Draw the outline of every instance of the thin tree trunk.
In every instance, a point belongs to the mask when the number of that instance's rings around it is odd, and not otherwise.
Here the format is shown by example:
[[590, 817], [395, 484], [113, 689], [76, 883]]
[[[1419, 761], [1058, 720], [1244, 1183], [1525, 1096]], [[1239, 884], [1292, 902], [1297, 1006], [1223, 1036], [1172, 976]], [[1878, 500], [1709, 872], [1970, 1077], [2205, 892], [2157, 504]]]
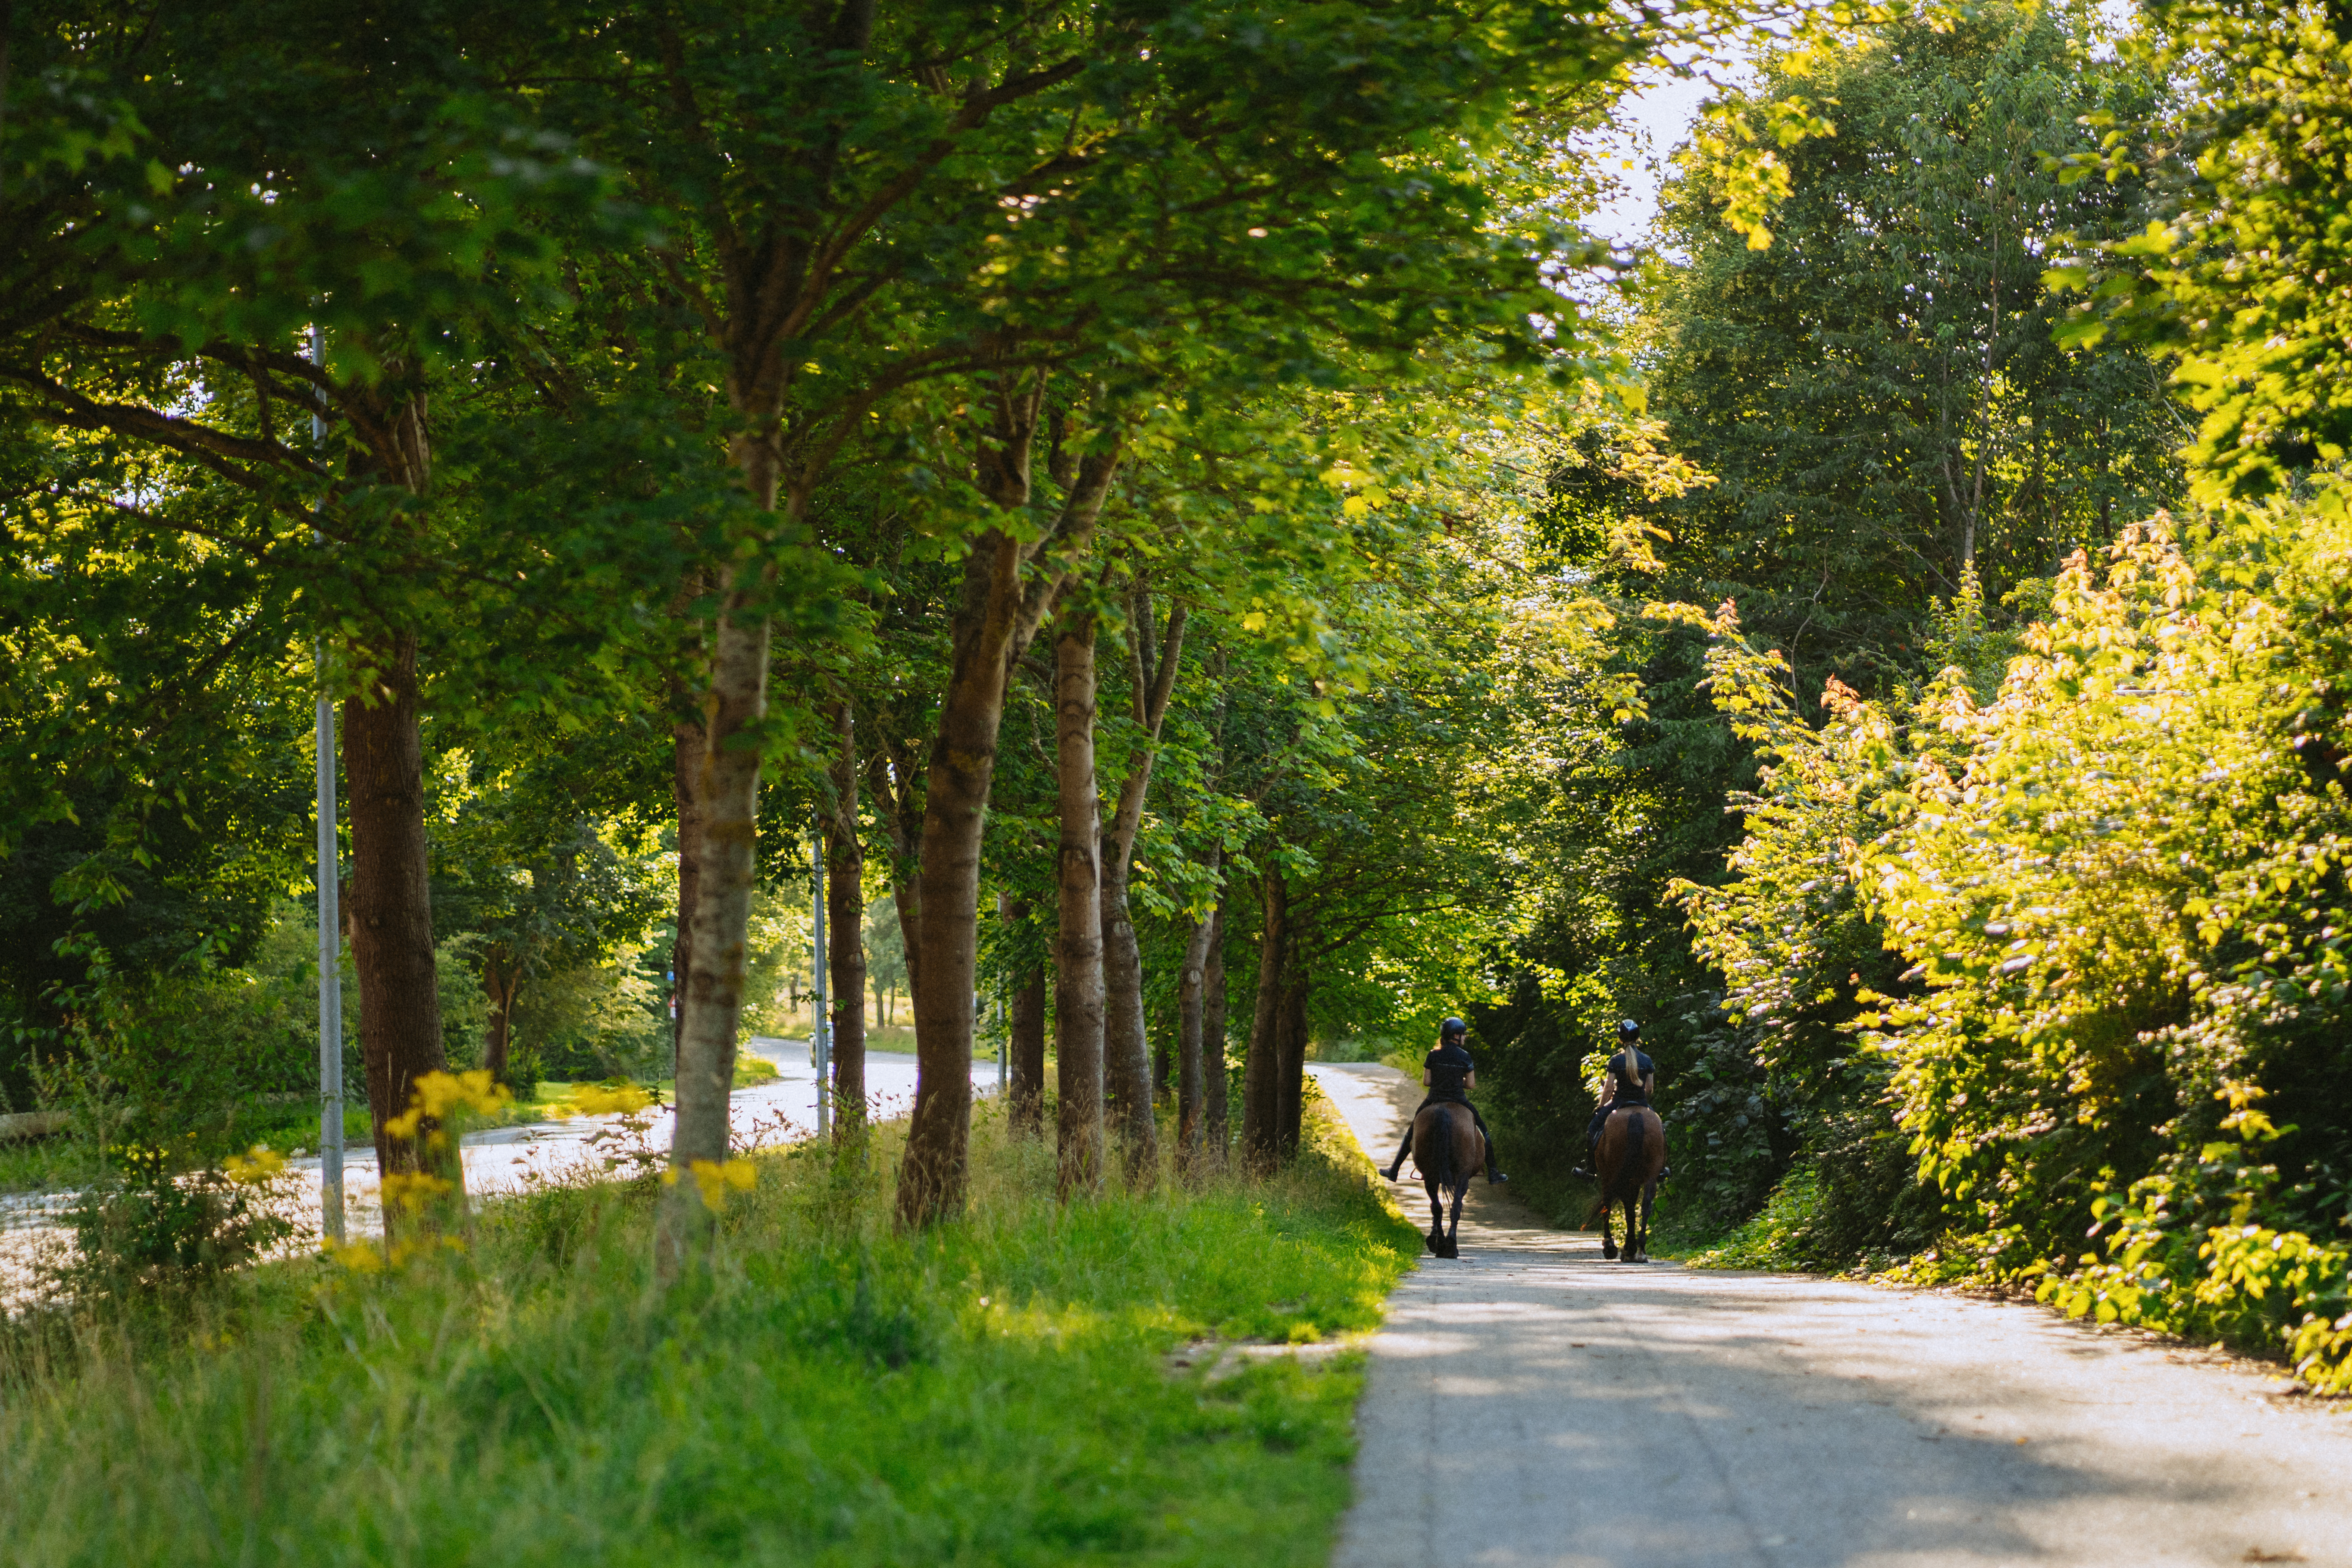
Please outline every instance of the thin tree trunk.
[[[1304, 1071], [1307, 1037], [1307, 1005], [1309, 989], [1304, 974], [1297, 971], [1294, 959], [1285, 977], [1279, 1039], [1277, 1089], [1277, 1156], [1285, 1164], [1297, 1158], [1302, 1131]], [[1297, 944], [1295, 938], [1289, 945], [1295, 954]]]
[[1097, 714], [1096, 620], [1090, 610], [1066, 619], [1055, 638], [1056, 775], [1060, 830], [1057, 852], [1058, 924], [1055, 954], [1056, 1050], [1058, 1065], [1057, 1188], [1063, 1197], [1098, 1190], [1103, 1173], [1105, 995], [1101, 846], [1094, 735]]
[[[384, 1176], [425, 1172], [454, 1184], [461, 1198], [463, 1171], [454, 1146], [435, 1147], [430, 1121], [411, 1140], [387, 1135], [386, 1121], [408, 1110], [416, 1079], [446, 1068], [431, 917], [417, 679], [418, 639], [412, 634], [395, 634], [386, 647], [375, 651], [374, 681], [343, 703], [343, 755], [352, 844], [352, 866], [346, 908], [361, 1002], [361, 1039], [378, 1168]], [[387, 1211], [387, 1224], [403, 1224], [395, 1205]]]
[[831, 798], [826, 813], [828, 963], [834, 1003], [831, 1050], [836, 1140], [846, 1143], [864, 1137], [866, 1115], [866, 961], [863, 944], [865, 904], [862, 884], [864, 859], [858, 834], [857, 752], [854, 714], [847, 701], [834, 705], [838, 748], [830, 768]]
[[1210, 1168], [1223, 1168], [1227, 1160], [1230, 1130], [1229, 1079], [1226, 1048], [1228, 1005], [1223, 945], [1225, 925], [1223, 897], [1211, 919], [1202, 974], [1202, 1000], [1201, 1027], [1202, 1071], [1204, 1080], [1202, 1149]]
[[921, 899], [918, 854], [923, 813], [910, 748], [897, 738], [884, 735], [866, 759], [866, 780], [877, 816], [890, 847], [890, 886], [900, 929], [910, 1001], [920, 997]]
[[[1068, 570], [1050, 568], [1024, 585], [1022, 567], [1037, 553], [1074, 558], [1088, 542], [1118, 465], [1118, 443], [1112, 439], [1084, 459], [1053, 531], [1027, 550], [1003, 531], [991, 530], [974, 542], [955, 620], [950, 671], [928, 771], [919, 861], [920, 942], [909, 942], [919, 1062], [916, 1102], [901, 1167], [898, 1209], [899, 1223], [916, 1226], [961, 1212], [966, 1188], [981, 841], [1010, 668], [1060, 595]], [[1002, 504], [1027, 494], [1027, 447], [1036, 422], [1034, 402], [1024, 416], [1016, 483], [1006, 477], [1013, 466], [1002, 450], [990, 454], [988, 492]]]
[[1101, 904], [1106, 994], [1106, 1083], [1130, 1180], [1149, 1180], [1158, 1165], [1140, 952], [1130, 911], [1129, 889], [1132, 855], [1147, 797], [1157, 745], [1181, 658], [1187, 609], [1180, 603], [1171, 612], [1164, 647], [1154, 651], [1151, 604], [1148, 591], [1138, 585], [1130, 627], [1132, 663], [1130, 715], [1143, 731], [1144, 744], [1125, 775], [1103, 847]]
[[691, 970], [693, 924], [698, 900], [703, 831], [698, 783], [708, 736], [699, 718], [677, 723], [673, 731], [673, 793], [677, 822], [677, 862], [676, 932], [671, 957], [671, 1068], [674, 1077], [685, 1020], [684, 999]]
[[483, 1064], [497, 1083], [506, 1083], [509, 1079], [513, 1011], [522, 973], [520, 958], [499, 944], [493, 944], [487, 952], [481, 981], [488, 1006]]
[[1196, 1173], [1201, 1164], [1206, 1087], [1203, 1034], [1205, 1002], [1205, 967], [1214, 923], [1213, 916], [1196, 921], [1187, 937], [1180, 982], [1177, 1060], [1179, 1170], [1188, 1176]]
[[[1044, 1097], [1045, 1037], [1046, 986], [1045, 969], [1042, 964], [1024, 963], [1010, 998], [1008, 1032], [1010, 1124], [1014, 1136], [1024, 1138], [1041, 1136]], [[1000, 919], [1013, 929], [1026, 924], [1030, 912], [1026, 899], [1000, 894]]]
[[[1187, 936], [1180, 976], [1176, 1057], [1179, 1164], [1188, 1173], [1197, 1171], [1201, 1160], [1206, 1087], [1203, 1034], [1206, 1005], [1206, 965], [1216, 921], [1213, 909], [1208, 918], [1196, 921]], [[1205, 864], [1213, 883], [1221, 869], [1222, 851], [1213, 849]]]
[[1286, 889], [1279, 868], [1269, 859], [1263, 875], [1263, 916], [1260, 938], [1260, 958], [1255, 1012], [1244, 1067], [1243, 1148], [1244, 1167], [1256, 1175], [1269, 1173], [1279, 1163], [1279, 1039], [1287, 943]]

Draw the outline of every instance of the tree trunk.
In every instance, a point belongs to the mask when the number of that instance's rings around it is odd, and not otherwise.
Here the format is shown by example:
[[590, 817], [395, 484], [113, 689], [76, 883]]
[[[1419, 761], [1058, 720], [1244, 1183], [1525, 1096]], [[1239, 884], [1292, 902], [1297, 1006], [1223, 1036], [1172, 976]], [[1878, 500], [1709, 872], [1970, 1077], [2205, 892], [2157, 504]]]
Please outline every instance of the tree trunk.
[[[1195, 922], [1188, 935], [1181, 963], [1178, 1003], [1177, 1064], [1179, 1168], [1190, 1174], [1198, 1171], [1203, 1142], [1202, 1122], [1207, 1088], [1204, 1038], [1208, 954], [1215, 933], [1216, 915], [1213, 909], [1208, 918]], [[1213, 881], [1221, 869], [1222, 854], [1213, 849], [1206, 865]]]
[[673, 1077], [685, 1023], [685, 996], [691, 970], [693, 924], [698, 901], [702, 840], [702, 818], [698, 783], [708, 736], [699, 719], [678, 723], [673, 730], [673, 792], [677, 822], [677, 863], [676, 932], [671, 957], [671, 1021]]
[[[1009, 1054], [1009, 1125], [1016, 1139], [1042, 1135], [1046, 982], [1044, 965], [1024, 963], [1010, 998], [1007, 1049]], [[1000, 920], [1013, 930], [1025, 925], [1031, 913], [1026, 899], [1000, 894]]]
[[1196, 921], [1188, 936], [1180, 983], [1177, 1057], [1179, 1171], [1190, 1177], [1201, 1167], [1206, 1088], [1203, 1035], [1206, 952], [1213, 928], [1213, 918]]
[[866, 963], [862, 937], [866, 910], [862, 884], [864, 860], [858, 835], [857, 752], [853, 711], [845, 700], [834, 705], [838, 747], [828, 773], [832, 796], [826, 814], [828, 963], [834, 1002], [831, 1047], [836, 1140], [847, 1142], [863, 1137], [866, 1116], [865, 1074]]
[[1100, 874], [1097, 913], [1104, 988], [1104, 1083], [1108, 1106], [1130, 1181], [1148, 1183], [1157, 1169], [1158, 1156], [1139, 947], [1129, 905], [1126, 870], [1115, 842], [1105, 842], [1099, 858]]
[[[346, 910], [361, 1001], [361, 1039], [379, 1173], [385, 1176], [426, 1172], [463, 1189], [462, 1167], [454, 1146], [433, 1147], [436, 1124], [427, 1121], [413, 1140], [388, 1137], [386, 1122], [408, 1110], [416, 1079], [446, 1068], [431, 917], [416, 671], [419, 640], [412, 634], [395, 634], [387, 647], [360, 654], [377, 660], [371, 688], [343, 702], [343, 764], [348, 790], [353, 859]], [[387, 1225], [402, 1223], [395, 1205], [387, 1205]]]
[[1056, 773], [1059, 832], [1056, 867], [1058, 916], [1055, 982], [1058, 1070], [1057, 1188], [1063, 1197], [1099, 1190], [1105, 1134], [1104, 1057], [1106, 1013], [1101, 841], [1094, 737], [1097, 711], [1096, 617], [1089, 612], [1068, 617], [1055, 638]]
[[[703, 699], [705, 744], [691, 784], [700, 814], [698, 868], [676, 1068], [673, 1141], [656, 1237], [656, 1275], [664, 1281], [675, 1279], [688, 1256], [709, 1235], [713, 1218], [694, 1167], [721, 1165], [730, 1158], [731, 1087], [748, 965], [748, 925], [755, 876], [756, 814], [761, 764], [760, 729], [766, 713], [772, 625], [763, 607], [773, 581], [773, 568], [746, 564], [730, 587], [712, 632], [709, 688]], [[747, 434], [736, 437], [733, 455], [759, 510], [775, 512], [779, 485], [777, 453], [771, 440]], [[781, 521], [796, 524], [805, 510], [806, 495], [794, 491]]]
[[867, 782], [876, 814], [890, 848], [890, 885], [900, 930], [910, 1000], [920, 996], [921, 898], [917, 851], [921, 833], [922, 810], [915, 779], [911, 748], [898, 738], [884, 735], [866, 759]]
[[1304, 975], [1292, 967], [1285, 978], [1279, 1042], [1277, 1091], [1277, 1158], [1286, 1163], [1295, 1159], [1301, 1143], [1304, 1070], [1307, 1040], [1307, 1005], [1309, 987]]
[[1204, 1081], [1202, 1149], [1210, 1168], [1223, 1168], [1227, 1159], [1230, 1129], [1229, 1080], [1226, 1049], [1228, 1003], [1223, 948], [1225, 922], [1222, 895], [1211, 920], [1202, 973], [1202, 1001], [1201, 1025], [1202, 1072]]
[[500, 944], [491, 944], [485, 957], [482, 982], [488, 1007], [483, 1065], [498, 1083], [508, 1083], [509, 1078], [513, 1008], [518, 995], [521, 973], [520, 958]]
[[1181, 657], [1187, 612], [1181, 603], [1171, 609], [1164, 647], [1154, 652], [1150, 597], [1139, 584], [1135, 594], [1129, 639], [1132, 656], [1131, 716], [1144, 731], [1144, 746], [1126, 774], [1103, 847], [1101, 906], [1106, 995], [1106, 1082], [1130, 1180], [1149, 1180], [1158, 1165], [1140, 953], [1129, 907], [1129, 884], [1133, 850], [1146, 801], [1157, 744]]
[[[1022, 569], [1030, 557], [1049, 551], [1073, 558], [1088, 543], [1118, 462], [1116, 439], [1086, 457], [1053, 531], [1027, 550], [1002, 530], [990, 530], [974, 542], [955, 620], [950, 670], [928, 770], [919, 860], [919, 943], [909, 941], [919, 1061], [916, 1102], [901, 1167], [897, 1215], [902, 1225], [918, 1226], [961, 1213], [966, 1191], [981, 840], [1007, 683], [1012, 666], [1059, 595], [1068, 570], [1052, 567], [1024, 585]], [[1022, 445], [1017, 468], [1002, 450], [992, 451], [983, 466], [985, 489], [1001, 505], [1027, 494], [1027, 446], [1036, 422], [1034, 402], [1025, 411], [1026, 427], [1013, 432]]]
[[1279, 1163], [1279, 1039], [1287, 942], [1286, 891], [1280, 868], [1269, 858], [1263, 875], [1263, 916], [1255, 1005], [1244, 1069], [1243, 1147], [1244, 1166], [1254, 1174], [1270, 1173]]

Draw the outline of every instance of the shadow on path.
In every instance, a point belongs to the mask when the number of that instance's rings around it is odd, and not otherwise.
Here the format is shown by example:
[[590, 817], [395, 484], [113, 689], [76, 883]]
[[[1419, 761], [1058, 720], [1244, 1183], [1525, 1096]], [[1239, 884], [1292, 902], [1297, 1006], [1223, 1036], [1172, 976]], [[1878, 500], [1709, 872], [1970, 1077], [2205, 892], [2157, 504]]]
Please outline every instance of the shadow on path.
[[[1335, 1560], [1343, 1568], [1437, 1564], [1916, 1564], [2352, 1563], [2352, 1422], [2341, 1409], [2275, 1397], [2267, 1380], [2134, 1339], [2090, 1331], [2034, 1308], [1819, 1279], [1602, 1262], [1597, 1236], [1556, 1231], [1478, 1183], [1465, 1212], [1460, 1260], [1424, 1259], [1392, 1296], [1358, 1423], [1357, 1494]], [[1419, 1090], [1391, 1069], [1321, 1063], [1318, 1081], [1384, 1163]], [[1398, 1196], [1425, 1227], [1427, 1206], [1416, 1184]]]

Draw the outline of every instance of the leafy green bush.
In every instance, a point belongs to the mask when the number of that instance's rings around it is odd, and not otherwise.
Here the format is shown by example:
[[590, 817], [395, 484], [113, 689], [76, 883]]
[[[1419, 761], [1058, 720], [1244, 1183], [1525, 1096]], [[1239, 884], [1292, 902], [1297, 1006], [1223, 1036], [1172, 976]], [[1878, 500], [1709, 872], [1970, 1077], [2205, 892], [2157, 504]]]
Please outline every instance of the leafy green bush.
[[76, 1247], [51, 1280], [52, 1287], [71, 1299], [183, 1289], [215, 1279], [226, 1271], [254, 1262], [296, 1234], [298, 1226], [271, 1208], [268, 1191], [282, 1173], [282, 1159], [259, 1150], [249, 1159], [233, 1156], [222, 1166], [191, 1165], [183, 1154], [164, 1148], [129, 1146], [112, 1152], [110, 1173], [80, 1194], [66, 1216]]
[[[2352, 524], [2340, 513], [2279, 503], [2180, 523], [2164, 515], [2127, 530], [2102, 571], [2080, 555], [2058, 577], [2046, 618], [2024, 632], [1990, 702], [1979, 674], [1957, 663], [1924, 693], [1882, 706], [1832, 687], [1828, 725], [1809, 731], [1776, 679], [1777, 658], [1748, 649], [1727, 617], [1713, 623], [1717, 700], [1773, 759], [1727, 887], [1685, 889], [1703, 950], [1730, 978], [1729, 1005], [1759, 1030], [1759, 1055], [1812, 1134], [1843, 1124], [1847, 1154], [1822, 1144], [1809, 1235], [1832, 1262], [1888, 1242], [1984, 1279], [2032, 1279], [2070, 1311], [2288, 1347], [2314, 1384], [2352, 1388], [2352, 1317], [2345, 1314], [2352, 1136]], [[1919, 1181], [1887, 1189], [1888, 1152], [1899, 1139]]]

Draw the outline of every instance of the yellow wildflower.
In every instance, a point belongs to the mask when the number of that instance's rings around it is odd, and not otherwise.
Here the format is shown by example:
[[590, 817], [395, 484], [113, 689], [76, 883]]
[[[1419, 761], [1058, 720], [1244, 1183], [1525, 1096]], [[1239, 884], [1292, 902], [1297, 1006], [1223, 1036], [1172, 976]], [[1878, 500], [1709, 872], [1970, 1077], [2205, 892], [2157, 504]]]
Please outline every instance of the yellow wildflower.
[[[409, 1109], [386, 1121], [385, 1131], [392, 1138], [405, 1140], [416, 1137], [425, 1120], [445, 1121], [460, 1109], [485, 1116], [493, 1114], [512, 1102], [511, 1091], [496, 1082], [488, 1069], [475, 1069], [458, 1074], [433, 1070], [414, 1080]], [[436, 1139], [436, 1147], [446, 1141]]]
[[565, 1113], [594, 1116], [614, 1113], [632, 1114], [644, 1110], [652, 1103], [651, 1096], [644, 1089], [633, 1085], [608, 1086], [590, 1085], [574, 1089]]
[[[749, 1159], [731, 1159], [723, 1163], [706, 1160], [693, 1160], [688, 1166], [705, 1206], [716, 1213], [723, 1208], [727, 1188], [748, 1192], [757, 1185], [757, 1165]], [[676, 1185], [679, 1171], [674, 1166], [662, 1171], [661, 1179], [666, 1185]]]
[[380, 1272], [385, 1266], [384, 1257], [378, 1248], [367, 1243], [355, 1241], [346, 1244], [328, 1243], [323, 1252], [347, 1269], [358, 1273]]
[[385, 1175], [381, 1183], [383, 1205], [389, 1210], [397, 1205], [413, 1214], [421, 1213], [428, 1204], [453, 1190], [454, 1183], [427, 1172], [409, 1173], [394, 1172]]
[[246, 1156], [231, 1155], [222, 1163], [223, 1173], [232, 1182], [241, 1185], [258, 1186], [265, 1184], [283, 1173], [287, 1163], [285, 1157], [261, 1145], [254, 1145]]

